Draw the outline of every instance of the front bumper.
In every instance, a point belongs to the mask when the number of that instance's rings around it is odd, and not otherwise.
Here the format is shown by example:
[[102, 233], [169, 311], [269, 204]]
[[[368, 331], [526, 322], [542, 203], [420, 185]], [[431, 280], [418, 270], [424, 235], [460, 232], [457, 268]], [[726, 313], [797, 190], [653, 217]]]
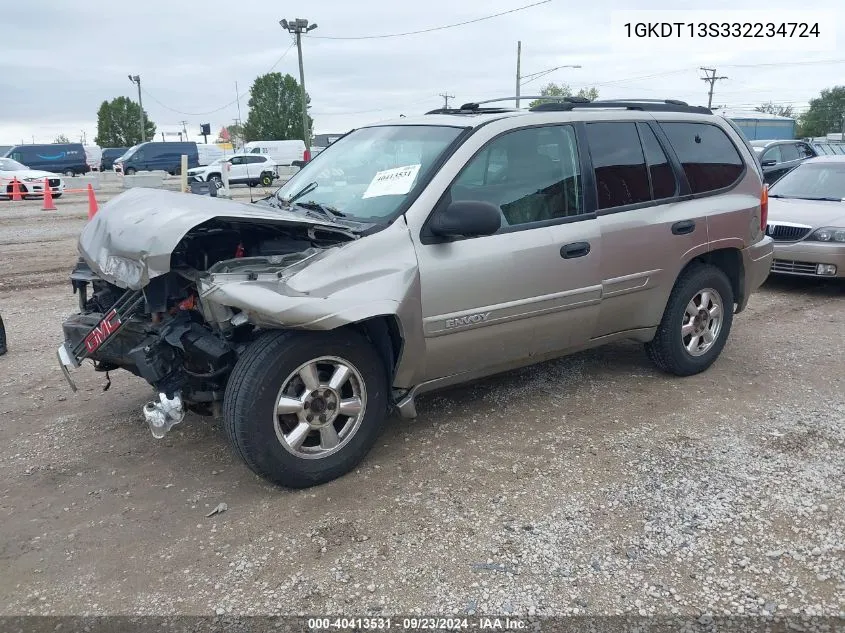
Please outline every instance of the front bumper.
[[839, 243], [805, 241], [786, 244], [776, 242], [774, 250], [774, 258], [771, 273], [778, 274], [809, 277], [832, 278], [845, 278], [845, 244]]
[[[36, 194], [44, 194], [44, 180], [39, 180], [37, 181], [23, 181], [24, 187], [25, 185], [29, 193]], [[52, 194], [60, 194], [64, 192], [65, 188], [65, 183], [60, 179], [57, 185], [50, 185], [50, 190]]]

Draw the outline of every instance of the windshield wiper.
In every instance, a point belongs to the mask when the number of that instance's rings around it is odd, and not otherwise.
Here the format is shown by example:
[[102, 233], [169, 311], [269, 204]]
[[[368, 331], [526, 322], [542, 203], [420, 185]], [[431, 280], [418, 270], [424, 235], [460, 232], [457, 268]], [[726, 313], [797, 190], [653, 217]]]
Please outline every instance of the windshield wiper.
[[290, 205], [297, 200], [313, 191], [318, 187], [318, 183], [316, 181], [310, 183], [304, 187], [298, 192], [290, 197], [286, 199], [282, 198], [281, 201], [286, 205]]
[[309, 210], [321, 212], [327, 218], [332, 221], [337, 219], [346, 217], [346, 215], [338, 210], [334, 207], [311, 201], [305, 202], [296, 202], [296, 205]]
[[842, 202], [843, 198], [832, 197], [792, 196], [787, 196], [780, 194], [773, 194], [769, 196], [770, 198], [791, 199], [796, 199], [814, 201], [823, 201]]
[[802, 199], [814, 201], [825, 201], [842, 202], [843, 200], [842, 198], [828, 197], [808, 197], [806, 198], [802, 198]]

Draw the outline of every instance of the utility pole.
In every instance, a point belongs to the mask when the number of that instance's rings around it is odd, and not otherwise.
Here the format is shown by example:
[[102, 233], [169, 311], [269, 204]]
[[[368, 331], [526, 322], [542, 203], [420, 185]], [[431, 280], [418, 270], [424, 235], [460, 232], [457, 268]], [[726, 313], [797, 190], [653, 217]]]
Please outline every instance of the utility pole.
[[[187, 142], [188, 138], [188, 135], [186, 127], [187, 121], [183, 120], [179, 122], [181, 123], [184, 135], [184, 138]], [[180, 136], [180, 141], [181, 139], [181, 134]]]
[[444, 109], [448, 109], [448, 102], [450, 98], [455, 98], [454, 95], [450, 95], [447, 93], [441, 93], [438, 95], [444, 98]]
[[518, 41], [517, 52], [516, 75], [516, 92], [515, 107], [518, 109], [520, 106], [520, 95], [521, 73], [521, 41]]
[[729, 78], [726, 76], [716, 76], [716, 69], [706, 68], [702, 67], [699, 69], [706, 73], [707, 77], [702, 77], [701, 80], [709, 83], [708, 105], [708, 109], [711, 109], [715, 81]]
[[295, 35], [298, 54], [299, 66], [303, 132], [306, 149], [305, 161], [310, 160], [311, 156], [311, 136], [308, 123], [305, 82], [304, 75], [301, 41], [301, 34], [309, 32], [317, 28], [317, 24], [309, 24], [307, 19], [298, 18], [290, 21], [283, 19], [278, 23], [286, 30]]
[[129, 79], [132, 83], [137, 84], [138, 92], [138, 96], [140, 111], [140, 123], [141, 127], [140, 132], [141, 142], [145, 142], [145, 120], [143, 107], [142, 103], [141, 88], [141, 79], [139, 75], [128, 75]]

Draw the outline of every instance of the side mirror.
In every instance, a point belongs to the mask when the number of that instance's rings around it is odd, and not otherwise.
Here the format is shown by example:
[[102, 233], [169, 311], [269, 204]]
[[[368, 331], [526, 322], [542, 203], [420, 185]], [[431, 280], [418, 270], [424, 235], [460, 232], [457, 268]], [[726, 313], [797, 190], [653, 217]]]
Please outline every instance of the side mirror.
[[773, 159], [767, 159], [761, 163], [763, 167], [775, 166], [777, 163], [777, 161]]
[[291, 165], [297, 167], [301, 169], [305, 166], [306, 162], [302, 160], [296, 160], [292, 161]]
[[435, 212], [430, 224], [430, 229], [435, 235], [443, 237], [464, 236], [476, 236], [491, 235], [497, 232], [501, 226], [502, 213], [500, 207], [489, 202], [468, 200], [451, 202], [445, 209]]

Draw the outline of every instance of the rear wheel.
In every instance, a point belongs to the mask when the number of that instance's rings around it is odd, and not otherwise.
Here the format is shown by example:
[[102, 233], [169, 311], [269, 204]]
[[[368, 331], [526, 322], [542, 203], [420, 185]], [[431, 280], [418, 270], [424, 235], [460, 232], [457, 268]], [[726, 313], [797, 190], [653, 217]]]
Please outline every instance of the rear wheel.
[[268, 187], [272, 185], [273, 179], [272, 175], [268, 173], [265, 173], [261, 175], [261, 185]]
[[341, 476], [355, 467], [371, 449], [385, 422], [388, 410], [388, 384], [387, 373], [379, 355], [367, 339], [354, 330], [326, 332], [269, 332], [257, 340], [239, 360], [229, 380], [224, 399], [226, 431], [231, 444], [250, 468], [257, 474], [274, 483], [291, 488], [302, 488], [322, 484]]
[[661, 323], [653, 340], [645, 345], [647, 354], [660, 370], [680, 376], [694, 375], [708, 369], [718, 357], [725, 345], [731, 329], [734, 309], [734, 294], [729, 280], [722, 270], [712, 265], [696, 264], [687, 269], [678, 279], [667, 303]]

